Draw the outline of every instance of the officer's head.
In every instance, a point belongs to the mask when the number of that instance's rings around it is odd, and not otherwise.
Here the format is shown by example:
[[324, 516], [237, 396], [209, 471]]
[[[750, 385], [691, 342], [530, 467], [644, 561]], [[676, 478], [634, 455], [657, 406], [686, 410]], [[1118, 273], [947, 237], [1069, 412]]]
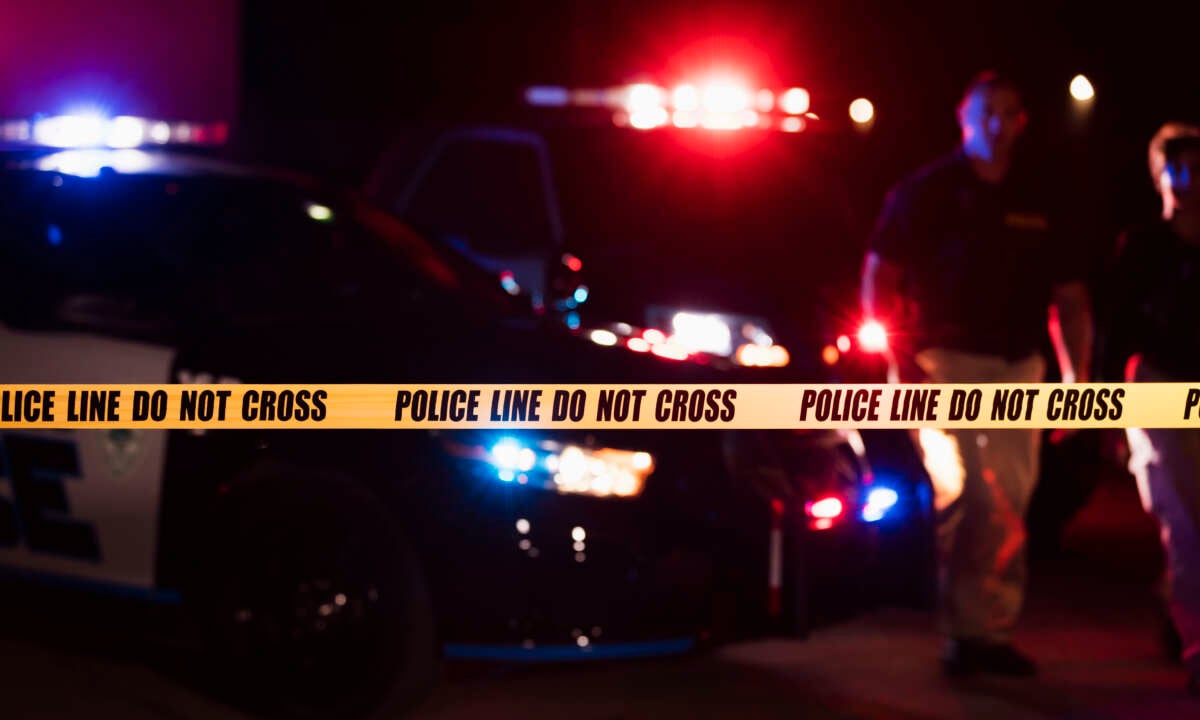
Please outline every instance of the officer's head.
[[962, 135], [962, 148], [969, 156], [988, 161], [1007, 161], [1017, 139], [1026, 125], [1027, 117], [1018, 88], [1010, 78], [993, 71], [987, 71], [976, 76], [967, 86], [957, 108], [958, 119]]
[[1149, 143], [1148, 163], [1152, 181], [1163, 200], [1163, 219], [1170, 219], [1178, 209], [1186, 207], [1193, 210], [1197, 209], [1200, 181], [1195, 177], [1200, 168], [1200, 127], [1184, 123], [1172, 122], [1163, 125]]

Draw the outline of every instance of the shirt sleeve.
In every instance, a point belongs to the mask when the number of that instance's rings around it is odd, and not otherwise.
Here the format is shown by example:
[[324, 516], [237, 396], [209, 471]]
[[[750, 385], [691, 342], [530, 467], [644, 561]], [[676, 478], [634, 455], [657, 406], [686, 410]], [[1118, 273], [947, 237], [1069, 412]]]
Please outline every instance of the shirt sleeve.
[[1094, 296], [1096, 324], [1096, 367], [1101, 381], [1123, 383], [1125, 363], [1132, 354], [1138, 351], [1140, 344], [1140, 330], [1145, 324], [1139, 312], [1140, 303], [1138, 290], [1134, 281], [1140, 274], [1136, 233], [1126, 231], [1118, 238], [1112, 253], [1108, 255], [1098, 278]]
[[902, 265], [907, 263], [917, 252], [918, 233], [916, 232], [918, 207], [916, 201], [916, 194], [908, 184], [894, 186], [887, 194], [883, 206], [868, 240], [867, 250], [878, 254], [881, 258]]

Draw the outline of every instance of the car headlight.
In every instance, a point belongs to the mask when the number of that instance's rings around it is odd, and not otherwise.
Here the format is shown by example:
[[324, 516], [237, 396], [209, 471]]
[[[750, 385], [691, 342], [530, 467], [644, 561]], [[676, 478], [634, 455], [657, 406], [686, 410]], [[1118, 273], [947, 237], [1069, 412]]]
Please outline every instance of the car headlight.
[[469, 458], [486, 464], [500, 482], [531, 486], [566, 494], [582, 494], [600, 497], [636, 497], [643, 491], [646, 480], [655, 469], [655, 459], [650, 452], [603, 447], [595, 448], [549, 440], [529, 442], [507, 437], [489, 446], [460, 444], [443, 439], [443, 446], [453, 455]]

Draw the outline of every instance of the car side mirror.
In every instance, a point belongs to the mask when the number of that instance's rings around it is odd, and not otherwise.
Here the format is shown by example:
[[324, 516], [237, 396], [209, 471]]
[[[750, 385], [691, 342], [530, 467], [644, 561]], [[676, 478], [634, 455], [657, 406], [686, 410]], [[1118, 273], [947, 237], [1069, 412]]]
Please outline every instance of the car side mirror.
[[546, 305], [548, 309], [561, 313], [575, 311], [587, 301], [589, 292], [584, 276], [582, 259], [572, 253], [554, 249], [548, 255], [546, 264], [547, 270], [547, 292]]

